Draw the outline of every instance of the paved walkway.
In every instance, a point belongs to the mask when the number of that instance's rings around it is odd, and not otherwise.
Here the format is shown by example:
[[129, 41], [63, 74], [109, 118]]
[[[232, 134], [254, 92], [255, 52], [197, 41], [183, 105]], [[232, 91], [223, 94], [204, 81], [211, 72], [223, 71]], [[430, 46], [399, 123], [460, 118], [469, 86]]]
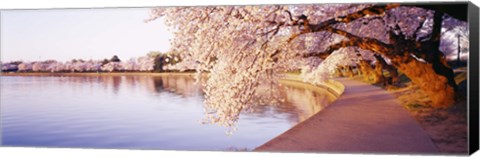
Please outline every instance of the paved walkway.
[[438, 151], [426, 133], [415, 120], [397, 101], [394, 96], [382, 89], [359, 81], [351, 80], [344, 78], [339, 78], [338, 81], [345, 85], [345, 91], [336, 101], [318, 113], [268, 142], [257, 148], [256, 151], [277, 152], [319, 152], [348, 153], [375, 153], [432, 154]]

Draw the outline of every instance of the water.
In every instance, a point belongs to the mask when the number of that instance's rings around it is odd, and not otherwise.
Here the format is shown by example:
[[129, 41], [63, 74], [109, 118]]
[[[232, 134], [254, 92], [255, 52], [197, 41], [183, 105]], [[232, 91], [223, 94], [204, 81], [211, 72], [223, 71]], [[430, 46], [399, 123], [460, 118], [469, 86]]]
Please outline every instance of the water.
[[320, 110], [333, 99], [326, 94], [316, 93], [308, 90], [289, 87], [284, 87], [287, 101], [283, 104], [274, 106], [266, 106], [259, 108], [253, 113], [242, 113], [237, 124], [238, 129], [234, 134], [229, 136], [225, 134], [226, 128], [214, 125], [201, 124], [200, 122], [204, 115], [202, 103], [204, 99], [200, 88], [194, 84], [194, 80], [187, 76], [163, 77], [145, 76], [1, 76], [1, 121], [2, 145], [7, 146], [66, 147], [95, 148], [157, 149], [168, 150], [251, 150], [279, 135], [301, 121], [309, 117]]

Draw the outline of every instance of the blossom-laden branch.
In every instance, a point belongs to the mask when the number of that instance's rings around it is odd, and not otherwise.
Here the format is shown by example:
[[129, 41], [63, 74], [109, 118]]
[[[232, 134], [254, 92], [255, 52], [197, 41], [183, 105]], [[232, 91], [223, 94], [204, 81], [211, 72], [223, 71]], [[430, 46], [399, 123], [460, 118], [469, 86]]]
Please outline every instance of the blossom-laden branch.
[[375, 5], [371, 7], [368, 7], [359, 11], [343, 16], [332, 18], [323, 22], [316, 24], [309, 24], [307, 18], [302, 19], [305, 21], [304, 25], [307, 25], [305, 30], [299, 33], [295, 34], [292, 35], [289, 40], [290, 41], [294, 40], [296, 38], [301, 35], [313, 32], [316, 32], [323, 31], [328, 28], [338, 23], [349, 23], [355, 20], [366, 17], [370, 16], [379, 15], [383, 15], [385, 12], [387, 10], [401, 6], [398, 4], [388, 4], [386, 5]]
[[[387, 14], [403, 14], [398, 4], [374, 5], [370, 6], [358, 5], [347, 8], [340, 4], [341, 9], [329, 6], [320, 5], [304, 6], [234, 6], [216, 7], [217, 10], [213, 11], [204, 7], [193, 7], [186, 9], [167, 8], [165, 16], [168, 25], [176, 30], [172, 48], [179, 52], [185, 53], [197, 62], [197, 71], [201, 70], [210, 72], [205, 84], [205, 90], [206, 95], [205, 108], [212, 122], [225, 126], [234, 126], [241, 111], [247, 110], [258, 104], [264, 104], [257, 101], [272, 100], [264, 97], [260, 91], [261, 87], [277, 80], [282, 77], [270, 77], [270, 75], [284, 72], [288, 69], [297, 69], [309, 65], [312, 81], [319, 81], [318, 77], [330, 71], [338, 64], [351, 64], [353, 55], [337, 51], [342, 48], [349, 53], [348, 47], [355, 47], [382, 55], [388, 58], [395, 50], [409, 53], [418, 46], [409, 41], [401, 40], [400, 36], [391, 34], [394, 38], [389, 38], [397, 41], [394, 46], [388, 40], [388, 28], [380, 23], [381, 27], [361, 27], [369, 30], [350, 31], [347, 24], [351, 23], [355, 26], [361, 22], [369, 25], [378, 25], [377, 19], [388, 19]], [[409, 21], [400, 21], [402, 29], [398, 31], [412, 31], [404, 27], [418, 26], [411, 21], [418, 21], [416, 18]], [[325, 49], [315, 41], [322, 41], [318, 38], [331, 39]], [[426, 17], [430, 14], [414, 11], [414, 14], [419, 14]], [[310, 34], [303, 40], [298, 40], [303, 34]], [[306, 58], [293, 56], [304, 53]], [[293, 16], [292, 12], [300, 14], [300, 16]], [[429, 27], [428, 23], [424, 26]], [[317, 47], [311, 48], [312, 45]]]
[[391, 45], [387, 44], [384, 43], [376, 39], [370, 38], [362, 38], [349, 33], [339, 29], [331, 28], [331, 27], [326, 29], [327, 31], [335, 33], [340, 34], [348, 38], [348, 40], [345, 40], [341, 42], [331, 45], [324, 51], [320, 52], [316, 52], [304, 54], [303, 57], [309, 57], [316, 56], [321, 58], [324, 59], [329, 55], [335, 51], [341, 48], [344, 48], [354, 46], [361, 48], [365, 50], [369, 50], [386, 56], [390, 56], [389, 52], [393, 50]]

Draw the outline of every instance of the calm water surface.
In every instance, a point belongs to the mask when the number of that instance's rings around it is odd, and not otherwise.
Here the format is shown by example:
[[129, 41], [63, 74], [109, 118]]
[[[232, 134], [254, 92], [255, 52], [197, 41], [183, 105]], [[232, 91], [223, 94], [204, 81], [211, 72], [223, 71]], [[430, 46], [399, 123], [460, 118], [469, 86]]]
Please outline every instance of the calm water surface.
[[199, 123], [203, 117], [203, 96], [200, 88], [194, 84], [194, 80], [187, 76], [168, 76], [162, 77], [146, 76], [22, 76], [1, 76], [1, 121], [2, 145], [9, 146], [66, 147], [99, 148], [159, 149], [192, 150], [251, 150], [284, 132], [294, 125], [316, 113], [334, 99], [327, 94], [315, 93], [308, 90], [289, 87], [283, 87], [286, 100], [285, 104], [259, 107], [254, 113], [242, 113], [237, 124], [238, 129], [234, 134], [229, 136], [225, 134], [226, 128], [214, 125]]

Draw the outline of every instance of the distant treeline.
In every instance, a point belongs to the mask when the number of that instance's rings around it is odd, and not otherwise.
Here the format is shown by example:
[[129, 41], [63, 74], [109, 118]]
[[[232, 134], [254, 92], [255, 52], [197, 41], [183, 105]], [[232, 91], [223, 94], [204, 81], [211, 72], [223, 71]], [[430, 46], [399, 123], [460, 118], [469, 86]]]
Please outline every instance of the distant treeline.
[[[136, 58], [132, 58], [125, 61], [122, 61], [118, 56], [114, 55], [111, 59], [95, 60], [74, 59], [66, 62], [62, 62], [54, 60], [36, 61], [31, 62], [15, 61], [0, 64], [2, 72], [153, 72], [176, 71], [181, 71], [190, 70], [192, 66], [186, 66], [178, 63], [182, 62], [182, 57], [176, 53], [162, 53], [155, 51], [153, 51], [144, 56]], [[182, 65], [182, 67], [178, 66]]]

